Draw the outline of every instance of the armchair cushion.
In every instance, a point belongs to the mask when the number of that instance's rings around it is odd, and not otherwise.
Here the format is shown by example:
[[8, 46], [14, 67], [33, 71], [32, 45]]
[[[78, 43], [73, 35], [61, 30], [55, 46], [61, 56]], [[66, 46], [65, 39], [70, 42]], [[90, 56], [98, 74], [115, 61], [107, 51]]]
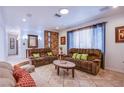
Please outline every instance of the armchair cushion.
[[8, 78], [0, 78], [0, 87], [15, 87], [16, 86], [16, 82], [12, 82], [14, 81]]
[[9, 70], [13, 70], [12, 66], [10, 66], [12, 65], [6, 62], [0, 62], [0, 68], [4, 68]]
[[5, 86], [9, 86], [9, 85], [14, 87], [16, 85], [16, 81], [14, 77], [13, 76], [13, 72], [10, 70], [4, 68], [0, 68], [0, 86], [3, 86], [1, 85]]

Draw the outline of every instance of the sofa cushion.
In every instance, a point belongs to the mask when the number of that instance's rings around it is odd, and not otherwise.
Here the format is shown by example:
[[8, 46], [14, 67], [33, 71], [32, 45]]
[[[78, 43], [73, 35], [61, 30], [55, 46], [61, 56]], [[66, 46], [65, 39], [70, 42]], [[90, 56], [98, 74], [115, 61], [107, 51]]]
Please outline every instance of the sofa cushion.
[[16, 82], [8, 78], [0, 78], [0, 87], [15, 87], [16, 86]]
[[[13, 72], [10, 70], [4, 68], [0, 68], [0, 78], [1, 82], [0, 80], [0, 86], [3, 86], [1, 85], [5, 86], [9, 86], [9, 83], [11, 86], [15, 86], [16, 85], [16, 81], [14, 77], [13, 76]], [[2, 80], [3, 80], [3, 81], [2, 82]], [[5, 81], [5, 82], [4, 83], [4, 81]]]
[[83, 60], [87, 60], [88, 54], [81, 54], [81, 55], [80, 59]]
[[9, 70], [13, 70], [12, 66], [10, 66], [12, 65], [6, 62], [0, 62], [0, 68], [4, 68]]
[[87, 60], [91, 61], [97, 58], [96, 56], [90, 55], [89, 55], [87, 59]]
[[72, 58], [75, 59], [76, 59], [76, 57], [78, 53], [73, 53]]
[[9, 78], [13, 80], [14, 81], [15, 80], [13, 76], [13, 72], [10, 70], [4, 68], [0, 68], [0, 78]]

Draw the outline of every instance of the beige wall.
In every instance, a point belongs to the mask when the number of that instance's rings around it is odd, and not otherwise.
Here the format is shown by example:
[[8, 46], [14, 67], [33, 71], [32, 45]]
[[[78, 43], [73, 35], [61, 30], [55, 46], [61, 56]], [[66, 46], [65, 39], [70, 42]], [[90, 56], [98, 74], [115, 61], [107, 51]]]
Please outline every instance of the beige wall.
[[[115, 27], [122, 26], [124, 26], [124, 14], [119, 14], [117, 15], [112, 16], [105, 18], [103, 18], [98, 20], [83, 24], [82, 27], [83, 27], [97, 23], [107, 21], [106, 28], [106, 51], [105, 58], [106, 56], [105, 63], [105, 68], [107, 69], [114, 70], [119, 72], [123, 72], [124, 74], [124, 43], [115, 43]], [[60, 34], [60, 38], [62, 36], [67, 36], [67, 31], [62, 31], [58, 34]], [[63, 52], [66, 53], [67, 53], [67, 43], [66, 41], [66, 45], [63, 46], [63, 50], [64, 48]]]
[[5, 54], [5, 40], [4, 42], [5, 38], [5, 26], [3, 17], [2, 12], [1, 6], [0, 8], [0, 61], [5, 61], [5, 57], [6, 59]]

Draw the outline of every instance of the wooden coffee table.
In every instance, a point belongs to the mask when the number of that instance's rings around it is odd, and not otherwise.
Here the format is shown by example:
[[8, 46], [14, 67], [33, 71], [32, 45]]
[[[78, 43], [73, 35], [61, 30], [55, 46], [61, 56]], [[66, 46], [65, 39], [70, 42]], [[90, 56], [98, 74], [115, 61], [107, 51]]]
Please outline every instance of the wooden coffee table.
[[53, 63], [55, 66], [56, 69], [57, 67], [57, 73], [59, 76], [59, 72], [60, 68], [67, 69], [67, 72], [70, 68], [72, 71], [72, 76], [74, 79], [74, 70], [76, 65], [73, 63], [68, 61], [62, 60], [54, 60]]

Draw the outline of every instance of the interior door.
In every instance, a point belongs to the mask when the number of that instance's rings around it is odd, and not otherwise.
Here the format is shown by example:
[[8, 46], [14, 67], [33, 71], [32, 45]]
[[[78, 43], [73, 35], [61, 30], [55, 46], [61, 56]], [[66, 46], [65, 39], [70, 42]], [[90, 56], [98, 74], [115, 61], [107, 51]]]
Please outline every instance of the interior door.
[[18, 35], [10, 34], [8, 36], [8, 55], [17, 55], [18, 53], [18, 40], [17, 39]]

